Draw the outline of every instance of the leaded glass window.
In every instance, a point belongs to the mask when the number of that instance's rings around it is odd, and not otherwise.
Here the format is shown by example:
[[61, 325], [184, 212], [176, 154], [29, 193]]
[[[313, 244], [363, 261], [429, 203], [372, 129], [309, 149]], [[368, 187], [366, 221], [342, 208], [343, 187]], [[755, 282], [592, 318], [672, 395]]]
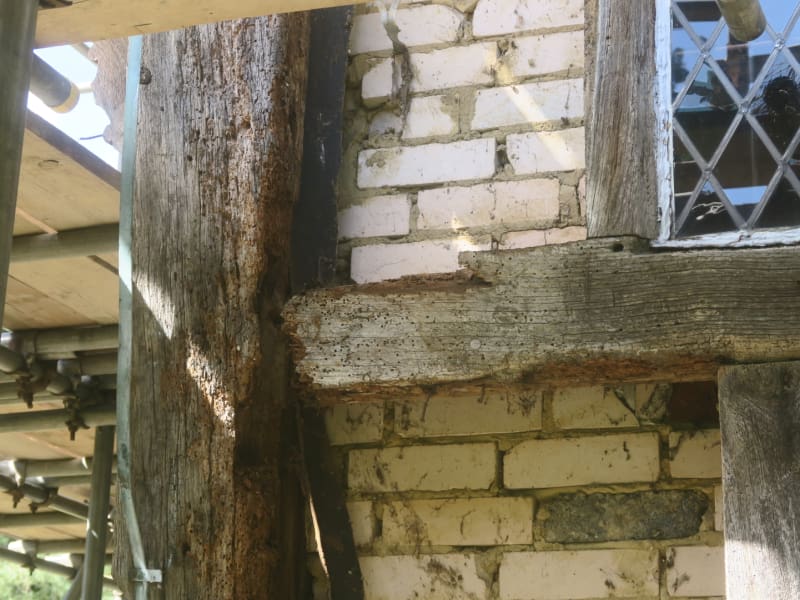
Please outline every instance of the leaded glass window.
[[765, 31], [755, 40], [743, 43], [733, 37], [714, 0], [671, 1], [671, 88], [673, 139], [673, 186], [670, 234], [671, 239], [704, 239], [722, 234], [729, 239], [745, 239], [761, 232], [800, 227], [800, 29], [800, 4], [795, 0], [760, 0], [768, 22]]

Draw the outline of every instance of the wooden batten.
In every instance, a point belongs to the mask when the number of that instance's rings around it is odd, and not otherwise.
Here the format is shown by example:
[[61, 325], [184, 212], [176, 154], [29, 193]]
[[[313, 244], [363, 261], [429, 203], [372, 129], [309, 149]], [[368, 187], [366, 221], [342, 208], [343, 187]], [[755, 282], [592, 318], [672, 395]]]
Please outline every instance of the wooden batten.
[[656, 1], [620, 2], [616, 0], [587, 0], [587, 177], [587, 225], [589, 238], [628, 235], [654, 240], [658, 235], [658, 204], [656, 87]]
[[241, 0], [234, 2], [215, 0], [123, 0], [82, 0], [68, 6], [40, 11], [35, 41], [39, 47], [82, 42], [104, 40], [185, 28], [190, 26], [256, 16], [310, 10], [358, 3], [366, 0]]
[[793, 248], [656, 252], [645, 242], [630, 238], [614, 238], [508, 252], [462, 254], [465, 270], [457, 275], [315, 291], [291, 301], [283, 316], [293, 343], [298, 374], [313, 390], [341, 393], [368, 393], [391, 388], [487, 380], [571, 385], [621, 381], [713, 379], [720, 364], [800, 359], [800, 258]]
[[798, 531], [796, 502], [800, 491], [800, 471], [798, 467], [800, 419], [800, 362], [724, 367], [718, 374], [722, 441], [725, 536], [726, 596], [729, 600], [743, 600], [757, 598], [800, 598], [800, 535]]

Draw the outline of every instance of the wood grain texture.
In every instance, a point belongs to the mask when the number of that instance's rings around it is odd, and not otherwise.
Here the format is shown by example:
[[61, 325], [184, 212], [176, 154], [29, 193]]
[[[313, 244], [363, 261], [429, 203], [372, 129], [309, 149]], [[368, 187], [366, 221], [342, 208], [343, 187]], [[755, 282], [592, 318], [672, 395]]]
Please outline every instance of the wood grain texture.
[[627, 235], [655, 239], [658, 234], [656, 151], [657, 131], [655, 109], [656, 77], [655, 38], [655, 0], [626, 1], [612, 0], [587, 0], [589, 25], [596, 28], [587, 35], [587, 54], [593, 55], [587, 63], [587, 179], [587, 225], [589, 238]]
[[239, 0], [235, 2], [224, 0], [139, 0], [132, 2], [125, 0], [80, 0], [67, 7], [39, 11], [35, 42], [41, 47], [88, 41], [96, 41], [152, 33], [241, 18], [299, 11], [306, 11], [329, 7], [361, 3], [367, 0]]
[[[164, 571], [164, 589], [152, 591], [151, 597], [229, 600], [244, 598], [300, 599], [299, 565], [304, 566], [303, 501], [292, 451], [297, 429], [287, 398], [289, 368], [286, 345], [277, 322], [283, 302], [289, 295], [289, 236], [293, 204], [299, 188], [308, 34], [306, 14], [226, 22], [149, 36], [144, 39], [142, 63], [152, 76], [140, 89], [136, 186], [133, 219], [133, 312], [131, 448], [133, 490], [149, 564]], [[131, 572], [125, 533], [117, 537], [117, 572], [122, 583]]]
[[314, 389], [362, 392], [390, 387], [473, 381], [489, 378], [573, 384], [608, 381], [714, 379], [719, 364], [800, 358], [800, 254], [793, 248], [728, 251], [651, 252], [647, 243], [626, 237], [507, 252], [462, 253], [463, 275], [329, 289], [293, 299], [284, 314], [300, 377]]
[[719, 391], [722, 441], [725, 533], [726, 597], [730, 600], [800, 598], [800, 526], [798, 522], [798, 499], [800, 495], [800, 371], [800, 362], [725, 367], [719, 371]]

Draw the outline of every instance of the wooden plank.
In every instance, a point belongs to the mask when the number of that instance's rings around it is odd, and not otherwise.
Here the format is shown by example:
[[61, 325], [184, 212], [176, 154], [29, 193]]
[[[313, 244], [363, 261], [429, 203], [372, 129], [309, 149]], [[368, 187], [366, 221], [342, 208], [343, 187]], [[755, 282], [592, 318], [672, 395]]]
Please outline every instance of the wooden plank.
[[138, 0], [134, 3], [127, 0], [83, 0], [66, 7], [40, 11], [36, 35], [37, 46], [48, 46], [87, 41], [95, 41], [178, 29], [200, 24], [272, 14], [300, 11], [367, 2], [364, 0], [239, 0], [235, 2], [224, 0]]
[[[18, 280], [82, 315], [92, 323], [101, 324], [116, 323], [118, 318], [118, 280], [112, 272], [88, 258], [72, 258], [68, 259], [40, 261], [33, 263], [17, 263], [11, 265], [10, 272]], [[51, 322], [48, 327], [57, 327], [63, 324]]]
[[587, 108], [587, 225], [589, 238], [623, 235], [634, 235], [653, 240], [658, 235], [656, 149], [658, 143], [655, 111], [657, 75], [656, 71], [655, 0], [621, 2], [617, 0], [587, 0], [589, 23], [596, 28], [587, 35], [587, 97], [591, 99]]
[[800, 598], [800, 530], [797, 501], [800, 496], [800, 383], [800, 362], [733, 366], [719, 370], [719, 391], [722, 440], [725, 535], [726, 593], [727, 600], [749, 600], [755, 598]]
[[9, 277], [3, 327], [12, 330], [35, 329], [41, 329], [59, 326], [66, 326], [88, 325], [94, 323], [92, 319], [49, 297], [32, 287], [12, 277]]
[[713, 379], [720, 363], [800, 359], [800, 255], [795, 248], [663, 252], [650, 251], [648, 244], [626, 237], [507, 252], [465, 253], [460, 257], [467, 270], [462, 275], [315, 291], [293, 300], [283, 313], [300, 377], [315, 389], [362, 392], [390, 387], [465, 381], [495, 378], [568, 384], [632, 380]]
[[[119, 206], [119, 173], [76, 142], [36, 115], [29, 112], [27, 118], [19, 187], [18, 208], [45, 225], [58, 231], [118, 222]], [[15, 227], [15, 236], [30, 233], [29, 226], [25, 228], [23, 220], [19, 229]]]

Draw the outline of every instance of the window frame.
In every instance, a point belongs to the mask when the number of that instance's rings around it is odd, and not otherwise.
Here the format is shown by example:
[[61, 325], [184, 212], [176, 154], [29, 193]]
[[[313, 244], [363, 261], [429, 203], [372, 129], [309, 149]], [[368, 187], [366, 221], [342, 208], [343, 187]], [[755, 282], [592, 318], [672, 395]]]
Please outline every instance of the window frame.
[[791, 226], [746, 232], [736, 231], [708, 234], [678, 239], [672, 238], [674, 181], [673, 176], [673, 127], [671, 73], [671, 41], [672, 29], [671, 0], [655, 0], [655, 42], [656, 78], [654, 94], [654, 103], [656, 134], [656, 158], [658, 221], [659, 235], [650, 244], [657, 248], [742, 248], [781, 245], [792, 245], [800, 243], [800, 227]]

